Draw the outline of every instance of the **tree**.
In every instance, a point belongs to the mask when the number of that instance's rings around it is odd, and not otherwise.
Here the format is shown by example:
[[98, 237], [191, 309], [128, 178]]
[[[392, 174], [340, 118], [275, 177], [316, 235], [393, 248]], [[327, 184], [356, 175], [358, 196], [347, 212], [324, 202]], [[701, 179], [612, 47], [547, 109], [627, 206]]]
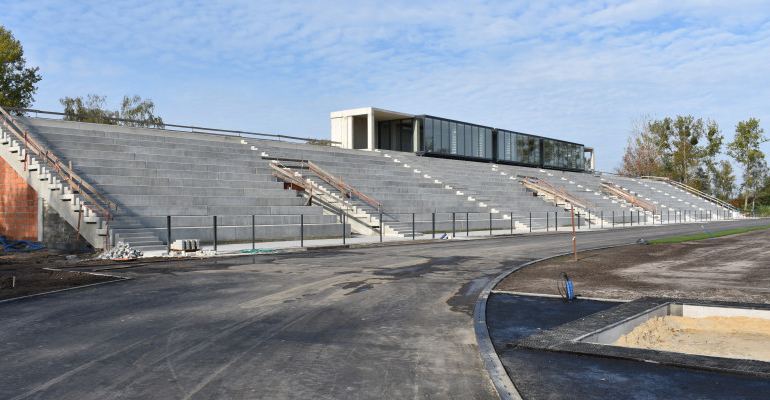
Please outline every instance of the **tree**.
[[60, 102], [64, 107], [64, 112], [66, 115], [63, 120], [84, 122], [99, 123], [116, 125], [117, 121], [104, 118], [119, 118], [119, 111], [114, 111], [106, 110], [105, 104], [106, 96], [100, 96], [93, 94], [89, 94], [85, 100], [81, 97], [72, 98], [68, 97], [61, 98]]
[[[713, 170], [714, 158], [720, 151], [723, 137], [717, 123], [709, 119], [705, 121], [701, 118], [696, 119], [691, 116], [677, 116], [676, 119], [667, 118], [650, 122], [649, 129], [659, 146], [662, 154], [664, 169], [668, 178], [693, 186], [700, 186], [701, 180], [698, 176], [704, 174], [697, 169], [703, 164]], [[699, 144], [704, 137], [707, 142], [704, 146]]]
[[161, 117], [154, 115], [154, 102], [150, 99], [143, 99], [136, 94], [132, 97], [124, 96], [120, 110], [112, 111], [105, 108], [106, 96], [101, 96], [94, 94], [89, 94], [86, 98], [80, 97], [73, 98], [65, 97], [60, 99], [60, 103], [64, 106], [64, 120], [141, 127], [153, 127], [162, 129], [164, 125]]
[[162, 118], [154, 115], [154, 111], [155, 105], [151, 99], [142, 100], [141, 96], [135, 95], [132, 97], [124, 96], [121, 109], [119, 114], [121, 119], [126, 119], [133, 120], [133, 122], [127, 121], [121, 121], [120, 123], [127, 126], [146, 127], [153, 127], [161, 129], [164, 127]]
[[[38, 88], [34, 85], [42, 79], [38, 72], [39, 67], [27, 68], [22, 47], [19, 41], [15, 39], [11, 32], [0, 25], [0, 106], [23, 108], [29, 108], [32, 104], [34, 100], [33, 95]], [[19, 111], [14, 111], [13, 114], [21, 115], [24, 113]]]
[[331, 146], [331, 140], [325, 139], [308, 139], [306, 142], [307, 144], [321, 146]]
[[735, 177], [733, 174], [732, 164], [725, 160], [721, 160], [718, 165], [714, 170], [713, 182], [713, 186], [712, 190], [714, 195], [718, 198], [724, 201], [729, 201], [735, 189]]
[[663, 162], [659, 146], [649, 129], [650, 125], [650, 116], [643, 116], [640, 121], [636, 122], [628, 139], [628, 144], [624, 151], [621, 166], [617, 169], [617, 173], [624, 176], [653, 176], [660, 175], [663, 171]]
[[744, 179], [743, 186], [745, 191], [744, 202], [744, 210], [748, 205], [749, 190], [755, 190], [758, 183], [756, 173], [752, 173], [752, 168], [756, 168], [764, 164], [764, 154], [759, 148], [760, 144], [770, 140], [763, 135], [765, 129], [759, 128], [759, 120], [752, 118], [747, 121], [741, 121], [736, 126], [734, 140], [726, 145], [728, 149], [727, 154], [743, 167], [743, 175]]

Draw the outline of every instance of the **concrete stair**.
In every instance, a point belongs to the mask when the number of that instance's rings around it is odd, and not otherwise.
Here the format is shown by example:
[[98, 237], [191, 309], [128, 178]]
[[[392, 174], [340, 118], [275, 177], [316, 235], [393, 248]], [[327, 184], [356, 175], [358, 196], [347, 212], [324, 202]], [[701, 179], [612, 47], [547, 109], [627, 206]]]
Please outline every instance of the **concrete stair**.
[[324, 216], [320, 207], [307, 207], [294, 191], [284, 190], [283, 185], [275, 180], [265, 160], [243, 145], [237, 137], [221, 135], [123, 127], [35, 118], [19, 118], [29, 132], [39, 138], [58, 156], [72, 162], [73, 169], [120, 206], [109, 226], [112, 241], [122, 240], [139, 249], [157, 249], [167, 245], [166, 216], [172, 216], [172, 239], [198, 239], [204, 243], [213, 241], [213, 216], [218, 216], [217, 239], [222, 242], [250, 241], [252, 237], [251, 215], [254, 215], [258, 240], [299, 239], [299, 215], [305, 215], [305, 238], [339, 236], [343, 229], [333, 216]]

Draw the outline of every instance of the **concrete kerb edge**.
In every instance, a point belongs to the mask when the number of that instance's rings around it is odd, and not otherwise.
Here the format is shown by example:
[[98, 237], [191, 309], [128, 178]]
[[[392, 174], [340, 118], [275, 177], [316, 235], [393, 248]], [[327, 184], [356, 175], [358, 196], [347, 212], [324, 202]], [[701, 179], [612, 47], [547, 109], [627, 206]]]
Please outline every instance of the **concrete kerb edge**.
[[[503, 400], [524, 400], [521, 396], [505, 370], [495, 350], [490, 337], [486, 322], [486, 309], [487, 301], [494, 287], [507, 276], [520, 269], [536, 263], [563, 256], [573, 254], [573, 252], [566, 252], [530, 261], [519, 265], [509, 270], [502, 273], [487, 284], [478, 297], [474, 313], [474, 328], [481, 355], [487, 367], [488, 372], [498, 393]], [[626, 246], [634, 243], [604, 246], [581, 250], [580, 253], [590, 251]]]

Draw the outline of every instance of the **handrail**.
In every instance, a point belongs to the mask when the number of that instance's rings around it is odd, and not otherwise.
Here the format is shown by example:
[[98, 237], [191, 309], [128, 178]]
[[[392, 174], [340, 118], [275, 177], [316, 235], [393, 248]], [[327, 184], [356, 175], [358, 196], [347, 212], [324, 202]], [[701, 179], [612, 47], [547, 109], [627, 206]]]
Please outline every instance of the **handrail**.
[[542, 179], [535, 177], [521, 176], [519, 177], [524, 178], [519, 181], [525, 186], [535, 191], [540, 191], [550, 195], [556, 199], [560, 199], [568, 203], [570, 203], [582, 208], [586, 209], [590, 207], [595, 209], [596, 207], [593, 203], [571, 194], [562, 189], [557, 188]]
[[268, 165], [274, 169], [273, 175], [279, 178], [301, 187], [312, 195], [312, 185], [307, 181], [303, 178], [296, 175], [291, 172], [291, 169], [285, 166], [279, 166], [272, 163]]
[[635, 196], [625, 191], [613, 184], [608, 182], [600, 182], [600, 185], [603, 190], [609, 194], [614, 195], [630, 203], [636, 207], [640, 207], [648, 211], [655, 213], [658, 211], [656, 207], [650, 203], [646, 201], [642, 200]]
[[340, 179], [335, 177], [327, 172], [311, 161], [307, 160], [307, 164], [309, 165], [311, 171], [322, 179], [342, 192], [349, 197], [352, 197], [351, 194], [355, 194], [355, 195], [376, 207], [380, 212], [382, 205], [346, 184]]
[[[4, 125], [8, 128], [9, 132], [25, 143], [25, 149], [31, 149], [35, 154], [41, 158], [56, 171], [64, 181], [68, 183], [73, 192], [77, 192], [101, 212], [98, 212], [89, 207], [86, 207], [105, 217], [109, 220], [113, 218], [110, 209], [118, 210], [118, 206], [97, 190], [68, 167], [54, 154], [43, 146], [33, 137], [17, 124], [13, 117], [2, 107], [0, 107], [1, 118]], [[106, 209], [94, 199], [89, 194], [82, 190], [84, 188], [103, 201], [107, 207]], [[25, 164], [27, 156], [25, 152]]]
[[639, 178], [650, 180], [666, 182], [673, 186], [681, 189], [696, 195], [704, 198], [730, 210], [737, 211], [736, 207], [718, 198], [701, 191], [683, 183], [671, 179], [667, 177], [647, 176], [642, 176]]
[[[315, 138], [306, 138], [291, 136], [276, 134], [271, 134], [243, 131], [201, 127], [162, 123], [163, 128], [155, 127], [144, 127], [148, 129], [159, 129], [166, 130], [165, 127], [169, 127], [189, 129], [192, 131], [210, 131], [198, 133], [217, 134], [211, 132], [234, 133], [241, 137], [242, 134], [256, 136], [260, 136], [277, 138], [280, 142], [281, 139], [288, 139], [304, 141], [306, 142], [320, 140]], [[7, 109], [16, 111], [29, 112], [54, 115], [99, 119], [109, 121], [124, 122], [143, 123], [147, 121], [120, 118], [100, 116], [77, 114], [69, 114], [65, 113], [12, 107], [6, 107]], [[341, 144], [341, 142], [326, 140], [330, 145]]]

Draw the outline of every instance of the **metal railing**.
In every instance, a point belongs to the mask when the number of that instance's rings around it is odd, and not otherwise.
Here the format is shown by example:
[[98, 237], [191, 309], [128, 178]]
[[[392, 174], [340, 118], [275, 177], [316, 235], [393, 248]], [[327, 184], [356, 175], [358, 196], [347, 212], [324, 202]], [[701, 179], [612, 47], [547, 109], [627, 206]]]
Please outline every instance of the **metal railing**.
[[630, 203], [635, 207], [640, 207], [647, 211], [653, 212], [653, 213], [657, 212], [657, 208], [652, 204], [637, 197], [625, 191], [613, 184], [608, 182], [600, 182], [601, 188], [606, 192], [611, 195], [615, 195], [625, 201]]
[[665, 182], [673, 186], [710, 201], [730, 210], [737, 211], [737, 208], [730, 204], [718, 198], [701, 191], [683, 183], [676, 181], [666, 177], [648, 176], [642, 176], [641, 179], [645, 179], [649, 180]]
[[[391, 213], [390, 216], [406, 226], [398, 233], [404, 237], [400, 240], [437, 239], [477, 236], [504, 236], [522, 234], [533, 232], [570, 232], [573, 224], [576, 230], [585, 230], [626, 227], [675, 224], [691, 222], [703, 222], [732, 219], [732, 214], [724, 210], [669, 210], [665, 212], [650, 214], [639, 211], [585, 213], [575, 212], [573, 220], [569, 212], [532, 212], [516, 214], [512, 211], [495, 213], [458, 211], [410, 212]], [[314, 238], [306, 233], [308, 225], [305, 214], [295, 215], [299, 220], [294, 234], [280, 239], [261, 237], [257, 234], [260, 225], [256, 223], [256, 215], [250, 215], [250, 225], [238, 224], [223, 224], [221, 219], [240, 217], [236, 215], [224, 216], [212, 216], [212, 224], [202, 230], [207, 232], [199, 238], [202, 243], [212, 243], [215, 252], [220, 241], [228, 243], [251, 243], [252, 250], [257, 248], [256, 243], [289, 240], [299, 240], [301, 248], [305, 246], [305, 241]], [[359, 235], [353, 233], [347, 219], [343, 218], [337, 223], [341, 234], [332, 236], [326, 235], [322, 239], [341, 239], [342, 244], [354, 237], [370, 236], [375, 237], [379, 235], [379, 242], [384, 241], [382, 218], [381, 212], [379, 231], [372, 235]], [[172, 227], [172, 219], [184, 216], [168, 216], [166, 228], [155, 227], [156, 231], [166, 230], [166, 239], [169, 244], [173, 241], [175, 229], [187, 230], [187, 227]]]
[[353, 198], [354, 195], [377, 208], [378, 212], [382, 210], [382, 204], [365, 195], [343, 182], [341, 178], [337, 178], [327, 172], [311, 161], [307, 161], [310, 171], [317, 175], [318, 177], [344, 193], [346, 197]]
[[[62, 180], [68, 184], [73, 193], [78, 193], [85, 199], [88, 204], [83, 206], [99, 215], [108, 219], [112, 219], [112, 210], [117, 210], [118, 206], [77, 174], [72, 169], [71, 162], [67, 165], [58, 157], [45, 147], [36, 139], [17, 124], [14, 118], [2, 107], [0, 107], [1, 118], [3, 125], [7, 128], [9, 132], [24, 144], [26, 152], [24, 157], [25, 169], [28, 162], [28, 152], [31, 151], [58, 173]], [[100, 204], [94, 197], [100, 199], [104, 204]]]
[[[162, 123], [162, 127], [143, 127], [147, 129], [157, 129], [166, 130], [167, 127], [179, 128], [199, 133], [212, 134], [234, 134], [241, 138], [244, 135], [275, 138], [279, 141], [282, 139], [287, 139], [308, 142], [316, 142], [320, 140], [316, 138], [307, 138], [284, 135], [244, 131], [202, 127], [190, 125], [183, 125]], [[28, 112], [39, 114], [55, 115], [68, 117], [87, 118], [98, 120], [143, 124], [148, 121], [93, 115], [73, 114], [32, 109], [9, 107], [4, 108], [15, 111]], [[325, 143], [332, 145], [341, 145], [341, 142], [326, 140], [321, 140]]]
[[274, 175], [279, 178], [284, 178], [294, 180], [300, 179], [302, 181], [296, 185], [301, 187], [308, 186], [312, 189], [312, 184], [299, 174], [292, 171], [290, 167], [284, 165], [283, 162], [294, 162], [301, 163], [297, 166], [292, 166], [302, 170], [306, 169], [338, 191], [339, 191], [343, 198], [346, 197], [352, 199], [356, 197], [368, 203], [377, 209], [377, 213], [382, 211], [382, 204], [367, 196], [343, 182], [341, 178], [336, 177], [324, 170], [316, 164], [309, 160], [278, 157], [264, 156], [261, 158], [271, 160], [271, 167], [275, 170]]
[[578, 207], [586, 209], [591, 208], [595, 209], [597, 207], [594, 204], [577, 196], [570, 194], [564, 189], [560, 189], [539, 178], [519, 175], [520, 181], [521, 184], [537, 193], [541, 193], [546, 194], [552, 197], [556, 200], [560, 200]]

